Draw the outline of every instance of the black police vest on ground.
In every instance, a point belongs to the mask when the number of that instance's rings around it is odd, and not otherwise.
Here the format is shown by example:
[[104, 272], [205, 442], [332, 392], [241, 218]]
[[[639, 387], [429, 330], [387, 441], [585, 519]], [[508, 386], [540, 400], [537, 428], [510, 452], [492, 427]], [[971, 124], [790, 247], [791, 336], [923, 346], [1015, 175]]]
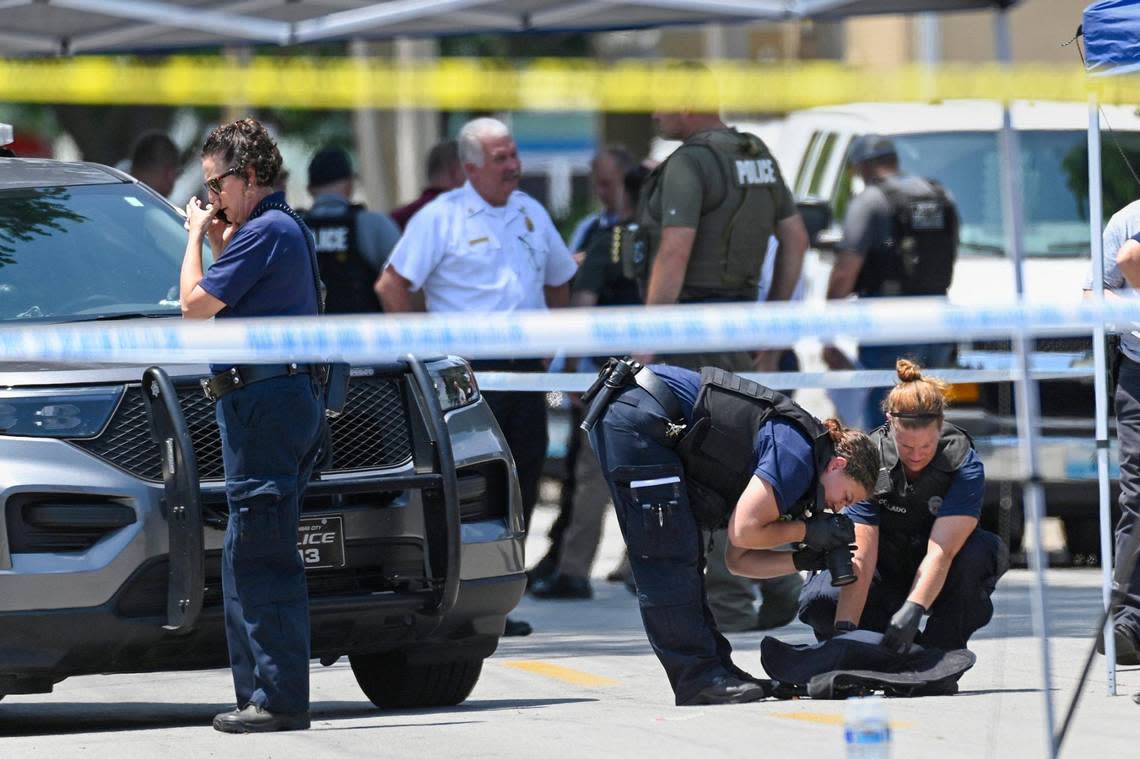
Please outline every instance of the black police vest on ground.
[[897, 177], [890, 177], [878, 185], [890, 204], [891, 232], [883, 243], [869, 251], [855, 285], [855, 292], [863, 297], [945, 295], [951, 283], [957, 254], [959, 222], [957, 210], [941, 185], [931, 179], [924, 180], [929, 189], [920, 193], [903, 186]]
[[880, 571], [905, 577], [912, 576], [925, 555], [930, 534], [944, 498], [974, 443], [966, 432], [947, 422], [943, 426], [936, 453], [932, 461], [914, 481], [908, 483], [898, 455], [896, 443], [885, 425], [872, 433], [872, 440], [878, 444], [882, 461], [880, 475], [871, 499], [880, 509], [880, 543], [878, 564]]
[[676, 446], [676, 451], [683, 462], [691, 508], [699, 524], [711, 529], [724, 527], [731, 512], [753, 475], [755, 464], [755, 443], [758, 430], [767, 421], [777, 418], [785, 419], [798, 427], [812, 443], [816, 477], [804, 496], [791, 510], [791, 516], [801, 516], [807, 511], [819, 511], [824, 505], [818, 475], [834, 455], [834, 446], [825, 426], [783, 394], [722, 369], [706, 367], [701, 371], [701, 385], [694, 405], [692, 424]]
[[313, 217], [310, 213], [304, 219], [314, 234], [321, 275], [327, 288], [327, 313], [369, 313], [382, 311], [373, 287], [379, 273], [362, 254], [359, 248], [357, 236], [357, 215], [364, 210], [363, 206], [355, 204], [348, 207], [344, 215]]

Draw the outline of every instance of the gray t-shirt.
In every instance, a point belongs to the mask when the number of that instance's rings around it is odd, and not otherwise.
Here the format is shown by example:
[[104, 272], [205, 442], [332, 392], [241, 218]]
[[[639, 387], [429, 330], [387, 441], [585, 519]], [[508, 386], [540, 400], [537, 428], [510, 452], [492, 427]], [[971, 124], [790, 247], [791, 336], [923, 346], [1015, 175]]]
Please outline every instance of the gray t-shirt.
[[[360, 254], [378, 271], [382, 271], [390, 253], [395, 246], [401, 235], [400, 229], [390, 217], [384, 214], [366, 210], [359, 213], [356, 218], [356, 237], [360, 250]], [[342, 216], [346, 211], [350, 202], [339, 196], [326, 194], [316, 198], [309, 214], [315, 218]]]
[[[1137, 291], [1129, 287], [1116, 262], [1117, 253], [1122, 245], [1129, 239], [1140, 233], [1140, 200], [1131, 203], [1112, 216], [1105, 228], [1103, 236], [1104, 287], [1123, 297], [1137, 297]], [[1135, 361], [1140, 361], [1140, 331], [1133, 329], [1121, 333], [1121, 349], [1127, 357]], [[1084, 283], [1084, 290], [1092, 291], [1092, 272], [1091, 267]]]

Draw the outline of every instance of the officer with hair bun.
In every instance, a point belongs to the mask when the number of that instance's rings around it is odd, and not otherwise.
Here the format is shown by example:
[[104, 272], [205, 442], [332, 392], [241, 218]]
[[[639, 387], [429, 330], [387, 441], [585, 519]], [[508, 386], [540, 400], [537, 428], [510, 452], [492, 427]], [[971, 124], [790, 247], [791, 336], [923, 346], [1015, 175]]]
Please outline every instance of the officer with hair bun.
[[607, 480], [629, 554], [646, 634], [667, 675], [678, 706], [744, 703], [769, 696], [768, 682], [755, 680], [732, 662], [730, 645], [720, 632], [708, 606], [704, 583], [705, 553], [701, 529], [728, 529], [727, 562], [730, 571], [756, 578], [779, 576], [821, 566], [836, 555], [850, 566], [851, 521], [835, 511], [869, 496], [880, 468], [877, 450], [862, 432], [845, 429], [835, 420], [821, 423], [785, 396], [726, 371], [706, 366], [701, 373], [666, 365], [643, 366], [633, 361], [611, 359], [585, 398], [590, 407], [584, 425]]
[[[1008, 567], [1008, 549], [998, 536], [978, 527], [984, 490], [984, 468], [967, 433], [944, 419], [947, 384], [923, 375], [918, 364], [900, 358], [895, 366], [899, 380], [882, 405], [888, 421], [870, 435], [882, 458], [882, 468], [871, 496], [844, 511], [855, 524], [855, 582], [842, 588], [832, 587], [827, 570], [814, 575], [803, 588], [799, 616], [821, 640], [859, 628], [884, 633], [883, 646], [903, 653], [912, 642], [944, 650], [963, 649], [971, 635], [990, 621], [994, 609], [991, 600], [997, 581]], [[918, 633], [922, 617], [929, 615], [924, 631]]]

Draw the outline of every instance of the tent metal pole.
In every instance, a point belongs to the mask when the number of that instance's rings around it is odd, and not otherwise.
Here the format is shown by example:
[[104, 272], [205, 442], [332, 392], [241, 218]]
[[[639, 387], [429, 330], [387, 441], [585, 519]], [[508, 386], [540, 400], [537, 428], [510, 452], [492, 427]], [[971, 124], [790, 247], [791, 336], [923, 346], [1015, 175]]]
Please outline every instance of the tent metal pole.
[[[1113, 578], [1113, 546], [1110, 501], [1107, 367], [1105, 328], [1103, 323], [1096, 327], [1093, 334], [1095, 409], [1095, 430], [1097, 457], [1101, 559], [1103, 579], [1102, 596], [1106, 609], [1111, 601]], [[1089, 215], [1093, 293], [1098, 302], [1104, 301], [1103, 221], [1101, 161], [1101, 143], [1099, 123], [1099, 104], [1093, 94], [1089, 99], [1088, 156], [1089, 196]], [[1106, 623], [1104, 632], [1107, 691], [1109, 696], [1117, 695], [1115, 645], [1112, 617]]]
[[[1035, 632], [1039, 640], [1043, 683], [1042, 692], [1045, 710], [1045, 748], [1051, 759], [1055, 759], [1056, 751], [1053, 740], [1055, 719], [1051, 688], [1051, 658], [1047, 624], [1047, 593], [1046, 580], [1047, 558], [1042, 542], [1042, 523], [1044, 516], [1044, 493], [1037, 464], [1037, 431], [1040, 409], [1037, 383], [1030, 375], [1030, 340], [1023, 329], [1012, 335], [1020, 378], [1016, 384], [1016, 410], [1021, 466], [1024, 479], [1022, 489], [1024, 510], [1028, 519], [1027, 532], [1033, 541], [1029, 559], [1035, 579], [1031, 594], [1032, 615]], [[1018, 136], [1012, 125], [1010, 103], [1004, 103], [999, 155], [1003, 215], [1006, 244], [1013, 262], [1018, 299], [1024, 298], [1022, 194], [1021, 190]], [[1001, 64], [1010, 65], [1012, 58], [1008, 12], [1003, 8], [997, 12], [995, 25], [998, 59]]]

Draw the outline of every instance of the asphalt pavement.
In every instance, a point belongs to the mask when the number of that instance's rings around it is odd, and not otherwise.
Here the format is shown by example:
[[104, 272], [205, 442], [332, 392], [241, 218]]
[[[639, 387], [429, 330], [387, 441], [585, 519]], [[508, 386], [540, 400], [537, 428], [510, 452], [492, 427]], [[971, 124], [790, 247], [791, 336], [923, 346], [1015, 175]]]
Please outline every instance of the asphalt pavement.
[[[523, 601], [515, 615], [535, 625], [533, 636], [504, 640], [486, 667], [470, 699], [456, 708], [381, 712], [364, 699], [345, 660], [312, 670], [313, 728], [307, 732], [253, 736], [222, 735], [209, 727], [213, 714], [233, 707], [228, 670], [70, 678], [51, 694], [7, 697], [0, 705], [0, 757], [113, 757], [124, 759], [195, 757], [495, 757], [583, 757], [616, 756], [843, 757], [843, 702], [773, 701], [737, 706], [676, 708], [663, 673], [644, 638], [635, 599], [624, 587], [601, 579], [620, 556], [621, 542], [612, 516], [595, 570], [594, 601]], [[998, 588], [996, 619], [971, 642], [979, 663], [962, 678], [960, 694], [950, 697], [887, 700], [895, 757], [1046, 757], [1040, 650], [1032, 629], [1030, 607], [1031, 574], [1020, 569], [1007, 574]], [[1049, 614], [1054, 672], [1051, 694], [1059, 716], [1072, 694], [1098, 609], [1100, 572], [1068, 569], [1049, 572]], [[1121, 696], [1107, 698], [1103, 665], [1098, 658], [1063, 757], [1132, 756], [1140, 736], [1140, 709], [1129, 696], [1140, 688], [1140, 668], [1123, 668], [1119, 676]], [[760, 675], [759, 648], [764, 632], [731, 635], [737, 664]], [[528, 554], [537, 557], [545, 547], [544, 533], [554, 511], [539, 508]], [[776, 633], [789, 642], [809, 642], [810, 632], [797, 622]]]

